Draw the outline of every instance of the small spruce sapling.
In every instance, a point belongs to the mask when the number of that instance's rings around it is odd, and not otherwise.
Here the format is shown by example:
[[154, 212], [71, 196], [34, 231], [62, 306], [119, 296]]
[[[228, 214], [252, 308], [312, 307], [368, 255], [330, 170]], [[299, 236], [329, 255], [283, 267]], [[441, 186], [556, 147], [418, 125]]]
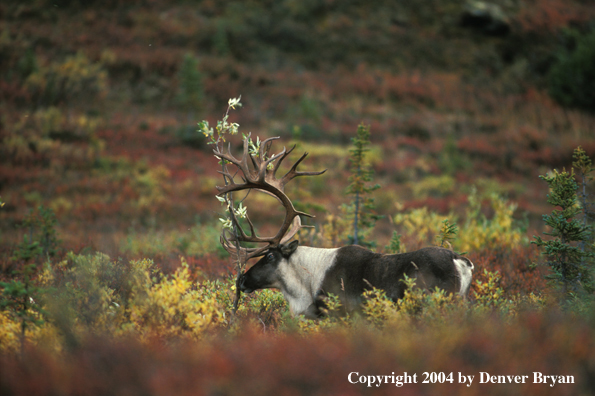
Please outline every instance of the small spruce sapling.
[[183, 58], [178, 75], [179, 85], [176, 99], [180, 106], [186, 113], [187, 121], [186, 125], [182, 125], [177, 132], [178, 136], [183, 143], [192, 146], [199, 146], [203, 141], [196, 138], [192, 127], [189, 126], [192, 119], [196, 113], [202, 110], [204, 99], [204, 91], [203, 78], [198, 67], [198, 59], [190, 53], [186, 53]]
[[[27, 330], [34, 326], [40, 326], [44, 323], [43, 316], [47, 314], [42, 307], [41, 301], [43, 294], [46, 290], [35, 285], [33, 279], [38, 265], [34, 262], [39, 256], [46, 257], [53, 256], [56, 251], [57, 241], [55, 229], [56, 221], [55, 215], [51, 209], [40, 206], [36, 212], [32, 210], [22, 223], [22, 227], [27, 228], [28, 234], [23, 235], [23, 242], [18, 245], [13, 255], [12, 260], [18, 263], [25, 263], [21, 269], [14, 271], [15, 278], [8, 282], [0, 282], [0, 310], [6, 310], [20, 321], [20, 329], [21, 353], [24, 346]], [[36, 226], [40, 228], [41, 232], [37, 239], [34, 238]]]
[[441, 247], [445, 247], [445, 243], [448, 248], [452, 250], [452, 246], [449, 240], [453, 240], [456, 236], [458, 232], [458, 228], [456, 224], [450, 224], [448, 219], [445, 219], [442, 223], [439, 233], [436, 237]]
[[360, 123], [358, 127], [356, 136], [352, 138], [353, 148], [350, 149], [351, 175], [349, 178], [350, 183], [346, 192], [349, 195], [353, 196], [353, 202], [345, 210], [353, 213], [353, 233], [350, 237], [352, 244], [372, 245], [363, 241], [365, 234], [365, 230], [371, 230], [380, 216], [374, 214], [374, 199], [368, 195], [381, 187], [378, 184], [371, 186], [367, 184], [373, 180], [373, 172], [369, 167], [365, 160], [370, 142], [370, 127]]
[[189, 53], [186, 53], [183, 58], [178, 75], [179, 81], [179, 85], [177, 99], [183, 109], [189, 112], [200, 110], [204, 99], [204, 92], [202, 76], [198, 68], [198, 59]]
[[[27, 230], [28, 234], [24, 234], [24, 240], [18, 245], [13, 258], [14, 261], [28, 261], [36, 257], [51, 257], [56, 254], [59, 242], [57, 238], [55, 229], [57, 222], [56, 217], [52, 209], [39, 206], [36, 210], [32, 210], [20, 226]], [[39, 232], [35, 231], [39, 228]]]
[[554, 170], [552, 175], [539, 177], [547, 182], [550, 188], [550, 192], [547, 196], [547, 202], [555, 207], [550, 214], [542, 216], [545, 223], [551, 230], [543, 233], [554, 238], [547, 241], [538, 236], [534, 236], [535, 241], [531, 242], [543, 249], [543, 253], [547, 258], [546, 264], [551, 268], [552, 273], [548, 278], [560, 284], [562, 288], [562, 294], [564, 298], [579, 291], [579, 284], [584, 288], [589, 288], [591, 283], [589, 269], [585, 265], [585, 258], [592, 257], [592, 254], [580, 249], [577, 244], [587, 239], [590, 227], [581, 223], [576, 216], [582, 211], [578, 203], [577, 192], [578, 186], [575, 180], [574, 168], [570, 172]]
[[389, 254], [393, 254], [402, 253], [403, 247], [401, 241], [401, 235], [396, 232], [398, 231], [394, 231], [390, 241], [389, 240], [389, 245], [387, 245], [385, 249]]
[[44, 322], [43, 317], [46, 313], [41, 304], [41, 297], [45, 290], [33, 284], [32, 277], [36, 270], [36, 265], [32, 263], [26, 265], [19, 271], [15, 271], [15, 275], [21, 279], [14, 279], [9, 282], [0, 282], [0, 287], [2, 290], [0, 294], [0, 310], [6, 310], [20, 321], [20, 330], [21, 354], [24, 347], [25, 339], [27, 330], [34, 326], [41, 326]]

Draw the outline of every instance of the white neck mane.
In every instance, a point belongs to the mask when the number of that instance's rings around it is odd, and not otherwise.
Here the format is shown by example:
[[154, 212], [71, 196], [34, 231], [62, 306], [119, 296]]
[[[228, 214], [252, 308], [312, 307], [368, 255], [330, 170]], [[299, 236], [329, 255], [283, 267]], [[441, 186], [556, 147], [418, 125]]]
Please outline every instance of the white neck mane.
[[288, 301], [291, 312], [295, 315], [303, 313], [315, 300], [316, 295], [321, 286], [327, 271], [334, 263], [338, 248], [330, 249], [316, 248], [299, 246], [295, 252], [290, 256], [289, 260], [283, 260], [279, 265], [279, 269], [281, 276], [285, 283], [281, 290], [286, 300]]

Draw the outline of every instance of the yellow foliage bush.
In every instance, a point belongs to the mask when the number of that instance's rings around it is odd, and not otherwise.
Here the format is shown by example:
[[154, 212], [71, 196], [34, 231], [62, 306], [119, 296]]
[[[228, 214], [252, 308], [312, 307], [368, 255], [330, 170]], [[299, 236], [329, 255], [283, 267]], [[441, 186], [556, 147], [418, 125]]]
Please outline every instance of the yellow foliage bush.
[[482, 314], [496, 310], [503, 314], [509, 319], [515, 317], [521, 310], [528, 309], [538, 310], [544, 308], [547, 303], [547, 297], [540, 295], [536, 295], [532, 293], [525, 295], [516, 294], [506, 295], [504, 291], [500, 286], [501, 275], [497, 272], [491, 272], [484, 269], [482, 273], [478, 274], [474, 283], [473, 297], [475, 301], [473, 313], [478, 314]]
[[341, 304], [338, 295], [330, 294], [323, 299], [327, 307], [322, 309], [325, 316], [319, 319], [308, 319], [300, 316], [292, 320], [297, 323], [296, 329], [303, 335], [313, 334], [331, 330], [335, 331], [348, 328], [357, 323], [358, 317], [357, 316], [352, 316], [344, 311]]
[[[476, 251], [486, 249], [511, 249], [529, 243], [523, 229], [517, 225], [513, 215], [518, 206], [495, 193], [486, 196], [493, 214], [492, 218], [487, 218], [482, 212], [482, 199], [474, 189], [468, 198], [469, 206], [465, 214], [463, 223], [458, 226], [459, 231], [452, 244], [454, 249], [461, 252]], [[395, 224], [400, 225], [404, 228], [405, 234], [411, 237], [420, 245], [431, 243], [438, 232], [443, 221], [449, 219], [452, 223], [457, 222], [457, 216], [453, 214], [445, 216], [430, 211], [424, 207], [403, 214], [399, 213], [394, 218]]]
[[89, 97], [92, 96], [104, 96], [107, 91], [107, 72], [101, 63], [95, 63], [90, 60], [81, 52], [75, 55], [67, 57], [61, 62], [53, 62], [36, 70], [28, 76], [25, 85], [31, 93], [40, 99], [43, 104], [52, 105], [60, 102], [64, 100], [73, 101], [83, 96]]
[[460, 298], [441, 290], [428, 291], [415, 286], [416, 279], [406, 277], [403, 281], [407, 287], [404, 297], [396, 302], [391, 301], [382, 290], [374, 288], [364, 293], [363, 311], [367, 319], [374, 327], [381, 328], [386, 326], [401, 327], [410, 325], [417, 321], [423, 321], [438, 327], [447, 321], [456, 312], [468, 309], [466, 302]]
[[460, 227], [460, 231], [458, 237], [455, 241], [455, 245], [462, 251], [475, 251], [483, 249], [511, 249], [528, 243], [528, 240], [523, 229], [515, 224], [513, 215], [517, 207], [517, 203], [512, 203], [496, 194], [489, 194], [488, 199], [494, 214], [492, 218], [488, 219], [481, 214], [481, 202], [476, 192], [469, 195], [469, 201], [470, 207], [467, 211], [465, 225]]
[[190, 273], [187, 265], [184, 261], [182, 265], [170, 278], [164, 277], [147, 290], [145, 281], [133, 289], [132, 303], [127, 311], [131, 321], [123, 327], [125, 332], [132, 330], [143, 339], [152, 336], [199, 338], [210, 328], [226, 323], [225, 313], [215, 298], [205, 296], [190, 280]]
[[166, 182], [170, 176], [170, 172], [168, 168], [162, 165], [159, 165], [155, 167], [139, 167], [135, 172], [133, 178], [133, 185], [135, 190], [139, 195], [136, 205], [142, 209], [150, 209], [157, 205], [166, 201], [166, 189], [168, 184]]
[[412, 236], [418, 244], [426, 244], [430, 242], [438, 231], [443, 221], [449, 218], [448, 216], [443, 216], [429, 210], [425, 207], [414, 209], [408, 213], [395, 215], [394, 220], [395, 224], [403, 226], [406, 235]]
[[327, 214], [325, 219], [326, 221], [322, 226], [321, 231], [315, 236], [317, 237], [319, 246], [329, 248], [339, 246], [345, 243], [348, 239], [353, 229], [353, 221], [345, 212], [345, 205], [340, 208], [341, 212], [339, 215]]
[[[226, 309], [218, 300], [219, 294], [213, 294], [209, 283], [202, 284], [192, 281], [188, 265], [183, 260], [181, 267], [169, 277], [155, 269], [152, 260], [137, 260], [126, 263], [111, 260], [107, 255], [99, 253], [87, 256], [69, 253], [65, 259], [52, 267], [46, 266], [38, 274], [37, 283], [46, 289], [43, 302], [46, 313], [50, 319], [37, 326], [28, 328], [25, 334], [25, 342], [40, 343], [59, 351], [64, 342], [80, 339], [89, 333], [107, 334], [115, 337], [130, 336], [145, 340], [154, 336], [169, 338], [174, 337], [200, 339], [211, 329], [227, 324]], [[16, 350], [21, 342], [21, 329], [19, 321], [4, 311], [0, 311], [0, 349]]]
[[5, 311], [0, 311], [0, 349], [14, 351], [18, 350], [20, 343], [19, 335], [21, 331], [21, 325]]
[[[25, 338], [24, 342], [28, 342], [43, 346], [46, 350], [54, 352], [59, 352], [63, 349], [58, 329], [51, 323], [46, 323], [40, 326], [28, 326], [25, 334]], [[21, 323], [5, 311], [0, 311], [0, 351], [18, 352], [21, 347]]]
[[[57, 107], [51, 106], [46, 108], [41, 108], [30, 114], [25, 114], [17, 120], [8, 117], [6, 121], [8, 133], [0, 150], [0, 155], [4, 155], [16, 162], [25, 163], [43, 158], [54, 166], [68, 166], [94, 163], [105, 148], [105, 142], [96, 136], [96, 131], [104, 123], [100, 117], [94, 117], [83, 114], [76, 110], [64, 111]], [[78, 144], [83, 141], [87, 144]]]
[[[46, 264], [37, 275], [37, 284], [46, 290], [42, 302], [47, 319], [39, 325], [27, 328], [25, 340], [59, 352], [67, 345], [76, 344], [88, 334], [98, 333], [114, 337], [130, 337], [145, 341], [155, 338], [202, 340], [217, 329], [233, 333], [241, 330], [241, 321], [232, 320], [231, 313], [235, 280], [232, 276], [225, 280], [195, 281], [185, 260], [173, 275], [165, 275], [156, 268], [151, 260], [115, 261], [105, 254], [83, 255], [68, 253], [64, 260], [52, 265]], [[404, 298], [396, 302], [388, 299], [382, 290], [374, 289], [364, 292], [361, 313], [350, 314], [345, 312], [338, 297], [333, 295], [326, 297], [327, 315], [319, 320], [291, 316], [281, 292], [273, 290], [263, 290], [242, 297], [236, 318], [243, 318], [267, 331], [296, 331], [304, 335], [329, 331], [348, 331], [357, 327], [405, 329], [420, 325], [434, 327], [446, 326], [453, 322], [497, 312], [506, 320], [513, 318], [525, 309], [541, 309], [546, 303], [542, 296], [505, 295], [499, 283], [499, 274], [485, 271], [477, 276], [471, 298], [473, 303], [440, 290], [428, 291], [415, 287], [415, 279], [405, 278], [407, 288]], [[2, 310], [0, 314], [0, 350], [18, 351], [21, 342], [21, 327], [17, 316]]]

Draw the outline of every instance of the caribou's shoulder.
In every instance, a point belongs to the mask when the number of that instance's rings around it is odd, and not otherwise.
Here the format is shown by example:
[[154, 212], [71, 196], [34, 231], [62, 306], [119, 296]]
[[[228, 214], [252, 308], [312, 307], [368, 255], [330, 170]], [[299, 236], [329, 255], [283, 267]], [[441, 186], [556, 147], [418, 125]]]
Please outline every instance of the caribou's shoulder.
[[372, 257], [379, 257], [383, 255], [372, 251], [364, 247], [357, 245], [348, 245], [342, 247], [338, 249], [337, 253], [337, 257], [340, 258], [365, 259], [363, 258], [368, 259]]
[[364, 255], [377, 254], [366, 248], [358, 245], [349, 245], [338, 248], [338, 253], [343, 254], [351, 254]]

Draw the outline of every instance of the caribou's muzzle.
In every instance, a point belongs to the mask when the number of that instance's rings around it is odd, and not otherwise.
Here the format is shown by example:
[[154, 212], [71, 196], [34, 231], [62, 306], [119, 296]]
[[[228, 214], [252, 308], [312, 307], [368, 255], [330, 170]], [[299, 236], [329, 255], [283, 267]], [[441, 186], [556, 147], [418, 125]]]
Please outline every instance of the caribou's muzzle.
[[239, 279], [238, 282], [238, 286], [240, 291], [244, 293], [251, 293], [255, 290], [250, 288], [245, 285], [246, 281], [246, 275], [244, 274], [242, 274]]

